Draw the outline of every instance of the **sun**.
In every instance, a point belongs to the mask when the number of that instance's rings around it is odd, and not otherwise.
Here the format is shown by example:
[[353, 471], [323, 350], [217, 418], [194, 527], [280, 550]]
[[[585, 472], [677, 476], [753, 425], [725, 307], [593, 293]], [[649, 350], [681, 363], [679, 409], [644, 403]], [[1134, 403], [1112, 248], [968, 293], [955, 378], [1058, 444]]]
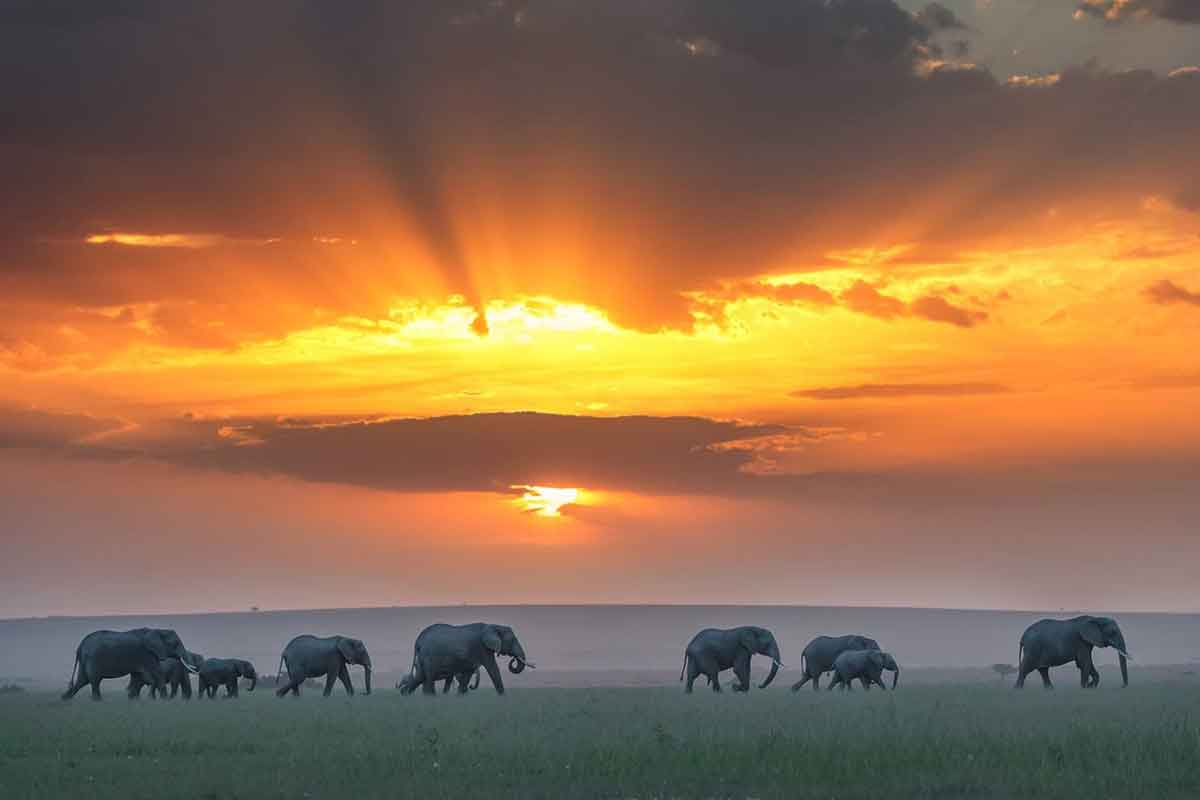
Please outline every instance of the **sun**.
[[515, 485], [509, 488], [523, 491], [522, 495], [514, 501], [522, 510], [544, 517], [560, 517], [562, 507], [578, 502], [582, 490], [576, 488], [566, 488], [522, 485]]

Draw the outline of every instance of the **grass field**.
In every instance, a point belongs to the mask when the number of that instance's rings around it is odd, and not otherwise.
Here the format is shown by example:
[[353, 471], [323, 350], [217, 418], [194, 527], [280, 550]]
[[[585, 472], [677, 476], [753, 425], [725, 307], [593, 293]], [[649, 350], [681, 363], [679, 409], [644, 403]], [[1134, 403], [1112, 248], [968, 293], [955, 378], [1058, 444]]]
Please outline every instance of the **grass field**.
[[263, 690], [235, 701], [128, 702], [112, 681], [105, 702], [93, 704], [84, 694], [69, 704], [46, 692], [0, 697], [0, 798], [349, 798], [364, 797], [859, 798], [1200, 798], [1200, 692], [1186, 684], [1156, 684], [1085, 691], [1065, 686], [1051, 692], [985, 686], [911, 687], [895, 693], [792, 693], [782, 686], [741, 696], [669, 689], [514, 689], [502, 698], [485, 689], [468, 697], [403, 697], [388, 688], [368, 697], [322, 699], [317, 692], [282, 700]]

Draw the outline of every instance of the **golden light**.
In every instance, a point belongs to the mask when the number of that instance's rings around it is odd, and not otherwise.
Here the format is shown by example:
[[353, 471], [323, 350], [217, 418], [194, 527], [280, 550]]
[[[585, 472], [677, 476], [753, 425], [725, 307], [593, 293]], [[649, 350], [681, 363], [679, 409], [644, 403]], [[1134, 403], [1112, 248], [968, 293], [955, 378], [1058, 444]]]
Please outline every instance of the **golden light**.
[[197, 248], [211, 247], [221, 243], [223, 237], [207, 234], [152, 234], [117, 232], [88, 235], [84, 242], [95, 245], [114, 244], [136, 247], [164, 247]]
[[577, 502], [580, 496], [580, 490], [576, 488], [566, 488], [517, 485], [510, 487], [515, 490], [523, 490], [523, 494], [515, 501], [522, 510], [544, 517], [561, 517], [560, 508]]

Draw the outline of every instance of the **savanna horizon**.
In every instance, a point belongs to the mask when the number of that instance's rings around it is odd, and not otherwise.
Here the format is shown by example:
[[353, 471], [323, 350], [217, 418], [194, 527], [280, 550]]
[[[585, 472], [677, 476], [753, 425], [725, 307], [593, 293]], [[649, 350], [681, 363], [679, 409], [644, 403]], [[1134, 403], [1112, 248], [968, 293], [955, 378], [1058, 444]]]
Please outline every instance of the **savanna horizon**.
[[567, 603], [1200, 611], [1192, 571], [1199, 559], [1200, 343], [1200, 27], [1188, 4], [1155, 0], [787, 2], [532, 0], [371, 3], [350, 11], [314, 4], [45, 4], [0, 1], [0, 84], [10, 112], [0, 138], [0, 174], [18, 191], [0, 230], [0, 617], [358, 606]]

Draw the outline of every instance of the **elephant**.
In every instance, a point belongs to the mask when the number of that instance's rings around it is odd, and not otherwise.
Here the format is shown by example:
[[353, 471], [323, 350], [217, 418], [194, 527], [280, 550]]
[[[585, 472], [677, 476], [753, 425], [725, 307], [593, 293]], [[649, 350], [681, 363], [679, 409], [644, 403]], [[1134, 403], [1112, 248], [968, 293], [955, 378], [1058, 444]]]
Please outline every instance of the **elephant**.
[[878, 684], [883, 690], [887, 688], [880, 677], [884, 669], [893, 671], [892, 690], [896, 688], [900, 670], [892, 655], [876, 648], [860, 650], [851, 650], [840, 653], [835, 660], [832, 669], [834, 676], [828, 688], [832, 690], [839, 686], [847, 690], [852, 689], [852, 681], [857, 678], [861, 681], [864, 690], [869, 690], [872, 684]]
[[[335, 680], [340, 679], [348, 695], [354, 695], [354, 689], [348, 671], [348, 665], [360, 665], [364, 668], [365, 682], [365, 694], [370, 695], [372, 684], [372, 663], [367, 649], [361, 640], [343, 636], [334, 636], [321, 638], [310, 635], [301, 635], [291, 640], [282, 653], [277, 678], [278, 688], [275, 693], [281, 698], [289, 692], [298, 697], [300, 688], [306, 679], [324, 676], [326, 680], [323, 696], [330, 696]], [[283, 684], [281, 677], [285, 667], [289, 676], [289, 681]]]
[[846, 635], [837, 637], [819, 636], [810, 641], [803, 650], [801, 660], [804, 677], [792, 686], [792, 691], [797, 691], [811, 680], [814, 691], [819, 689], [819, 680], [822, 674], [831, 670], [838, 656], [843, 652], [857, 650], [881, 650], [880, 646], [876, 640], [862, 635]]
[[746, 626], [732, 629], [705, 629], [696, 634], [686, 648], [680, 680], [687, 678], [685, 692], [692, 693], [694, 680], [702, 674], [707, 677], [714, 692], [720, 692], [719, 672], [732, 667], [738, 682], [733, 687], [735, 691], [748, 691], [750, 687], [750, 663], [752, 654], [768, 655], [772, 662], [770, 672], [758, 688], [765, 688], [771, 684], [782, 664], [779, 647], [774, 636], [770, 631], [760, 627]]
[[186, 660], [188, 652], [175, 630], [141, 628], [122, 632], [104, 630], [91, 633], [82, 640], [76, 650], [74, 666], [68, 688], [61, 697], [65, 700], [71, 700], [79, 690], [90, 683], [93, 700], [101, 700], [100, 684], [103, 679], [116, 678], [132, 675], [161, 693], [165, 687], [161, 663], [173, 657], [179, 660], [189, 673], [197, 670]]
[[[165, 688], [170, 687], [170, 699], [174, 699], [181, 691], [185, 700], [190, 700], [192, 696], [191, 673], [180, 659], [174, 658], [169, 658], [160, 664], [161, 672], [165, 686], [162, 691], [151, 685], [151, 696], [166, 699]], [[131, 675], [127, 691], [132, 698], [139, 697], [142, 689], [146, 684], [138, 675]], [[199, 654], [189, 651], [186, 660], [191, 667], [199, 669], [204, 661], [204, 657]]]
[[428, 696], [434, 694], [436, 681], [458, 678], [460, 695], [467, 690], [462, 676], [468, 676], [482, 667], [487, 673], [497, 693], [502, 695], [505, 690], [496, 655], [509, 656], [508, 669], [512, 674], [521, 674], [526, 667], [537, 668], [528, 658], [512, 627], [481, 622], [464, 625], [434, 624], [424, 629], [415, 640], [411, 673], [400, 683], [401, 692], [406, 695], [414, 692], [419, 685]]
[[1080, 672], [1080, 680], [1082, 688], [1095, 688], [1099, 682], [1099, 674], [1095, 668], [1092, 653], [1093, 647], [1113, 647], [1118, 653], [1123, 687], [1128, 686], [1127, 661], [1131, 661], [1122, 632], [1116, 621], [1110, 618], [1084, 615], [1065, 620], [1043, 619], [1031, 625], [1024, 631], [1019, 644], [1018, 675], [1015, 688], [1023, 688], [1027, 675], [1036, 670], [1040, 673], [1044, 688], [1053, 688], [1049, 675], [1049, 668], [1074, 662]]
[[[480, 680], [480, 669], [476, 668], [473, 672], [464, 672], [445, 679], [443, 687], [443, 694], [448, 693], [457, 679], [458, 685], [458, 694], [465, 694], [470, 690], [474, 690], [478, 688]], [[405, 695], [412, 693], [421, 684], [413, 681], [413, 673], [411, 672], [396, 684], [396, 688], [400, 690]]]
[[248, 661], [240, 659], [206, 659], [200, 668], [198, 676], [199, 693], [202, 698], [206, 694], [210, 699], [215, 697], [218, 686], [226, 687], [226, 698], [237, 698], [239, 691], [239, 678], [248, 678], [251, 682], [246, 691], [255, 691], [258, 679], [258, 675], [253, 665]]

